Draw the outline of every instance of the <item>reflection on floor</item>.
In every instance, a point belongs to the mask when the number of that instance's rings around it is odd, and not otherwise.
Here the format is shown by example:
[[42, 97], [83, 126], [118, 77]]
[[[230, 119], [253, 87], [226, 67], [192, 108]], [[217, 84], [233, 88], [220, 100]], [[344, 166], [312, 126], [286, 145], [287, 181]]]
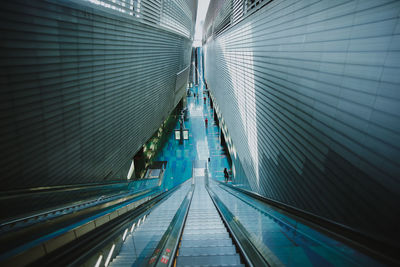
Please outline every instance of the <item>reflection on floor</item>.
[[[189, 130], [189, 140], [184, 140], [184, 144], [179, 144], [179, 141], [174, 139], [174, 134], [172, 133], [167, 143], [157, 156], [156, 161], [168, 161], [167, 168], [164, 176], [166, 188], [170, 188], [191, 177], [192, 173], [192, 162], [195, 160], [210, 160], [209, 164], [210, 176], [218, 180], [223, 181], [224, 177], [223, 172], [224, 168], [230, 169], [226, 155], [220, 142], [219, 130], [213, 119], [213, 114], [208, 98], [204, 105], [203, 96], [204, 85], [201, 82], [199, 86], [194, 86], [191, 90], [196, 93], [196, 97], [191, 96], [187, 98], [187, 105], [189, 112], [188, 120], [184, 124], [185, 128]], [[205, 125], [205, 118], [208, 118], [208, 126]], [[174, 128], [179, 130], [179, 121]]]

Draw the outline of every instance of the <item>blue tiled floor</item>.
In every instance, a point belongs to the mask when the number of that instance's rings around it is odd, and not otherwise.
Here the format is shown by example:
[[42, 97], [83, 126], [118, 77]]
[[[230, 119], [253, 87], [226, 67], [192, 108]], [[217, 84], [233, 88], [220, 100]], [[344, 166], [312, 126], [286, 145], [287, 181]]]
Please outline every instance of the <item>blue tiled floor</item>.
[[[210, 107], [209, 98], [204, 105], [203, 83], [199, 83], [201, 84], [190, 89], [199, 97], [187, 97], [187, 105], [189, 112], [188, 120], [184, 124], [186, 129], [189, 129], [189, 140], [185, 140], [183, 144], [179, 144], [179, 141], [174, 139], [174, 134], [172, 133], [167, 143], [159, 153], [156, 159], [158, 161], [168, 161], [166, 172], [164, 176], [166, 188], [170, 188], [191, 177], [192, 163], [195, 160], [208, 160], [210, 157], [209, 168], [210, 177], [223, 181], [224, 177], [223, 172], [224, 168], [230, 169], [226, 155], [220, 143], [219, 130], [213, 119], [213, 112]], [[208, 127], [205, 126], [205, 118], [208, 117]], [[179, 121], [174, 128], [179, 130]]]

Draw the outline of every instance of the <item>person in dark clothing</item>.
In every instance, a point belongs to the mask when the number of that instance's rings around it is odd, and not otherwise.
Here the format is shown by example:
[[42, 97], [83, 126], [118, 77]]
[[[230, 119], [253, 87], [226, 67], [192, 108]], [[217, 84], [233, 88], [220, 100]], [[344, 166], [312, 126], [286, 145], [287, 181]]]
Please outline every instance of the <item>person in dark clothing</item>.
[[206, 116], [205, 121], [205, 126], [207, 129], [208, 124], [208, 120]]
[[229, 174], [226, 167], [225, 169], [224, 167], [224, 174], [225, 182], [228, 182], [229, 178]]

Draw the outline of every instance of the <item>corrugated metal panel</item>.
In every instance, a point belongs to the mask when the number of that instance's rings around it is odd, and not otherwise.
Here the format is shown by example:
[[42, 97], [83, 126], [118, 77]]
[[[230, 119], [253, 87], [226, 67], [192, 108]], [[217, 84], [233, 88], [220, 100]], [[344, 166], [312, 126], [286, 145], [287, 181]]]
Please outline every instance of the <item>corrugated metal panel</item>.
[[129, 15], [84, 1], [13, 1], [2, 1], [0, 9], [0, 28], [2, 39], [0, 44], [1, 62], [1, 96], [0, 145], [2, 153], [0, 182], [3, 190], [36, 186], [100, 182], [104, 180], [125, 179], [134, 154], [159, 126], [173, 108], [176, 74], [189, 65], [191, 41], [183, 36], [156, 26], [146, 25]]
[[400, 59], [399, 19], [400, 1], [285, 1], [272, 1], [206, 45], [206, 78], [225, 120], [234, 147], [253, 190], [271, 198], [367, 232], [393, 239], [393, 229], [398, 229], [399, 213], [393, 214], [399, 202], [400, 185]]
[[213, 30], [215, 35], [219, 35], [231, 25], [232, 4], [232, 0], [225, 0], [218, 13], [214, 20], [213, 26], [214, 28]]
[[233, 0], [232, 5], [232, 25], [233, 25], [239, 22], [243, 19], [244, 13], [244, 5], [243, 0]]
[[241, 21], [246, 17], [251, 15], [272, 2], [274, 0], [216, 0], [211, 2], [210, 3], [205, 22], [203, 26], [203, 41], [208, 41], [209, 38], [216, 37], [221, 34], [228, 29]]
[[94, 4], [98, 7], [104, 8], [104, 10], [111, 12], [117, 15], [126, 16], [130, 17], [132, 19], [151, 24], [167, 28], [188, 38], [192, 37], [194, 33], [194, 23], [197, 12], [197, 0], [71, 0], [72, 2], [82, 3], [82, 1], [86, 1]]
[[208, 9], [203, 27], [203, 41], [208, 39], [213, 33], [213, 23], [215, 18], [218, 14], [218, 12], [224, 4], [225, 0], [212, 0], [214, 1], [210, 1], [208, 8]]
[[163, 0], [163, 10], [162, 14], [161, 25], [175, 31], [180, 33], [190, 39], [193, 35], [194, 27], [193, 29], [194, 23], [191, 22], [195, 19], [197, 8], [197, 1], [189, 0]]
[[161, 11], [161, 0], [148, 0], [146, 1], [138, 1], [141, 6], [141, 14], [144, 20], [149, 22], [151, 23], [158, 24], [160, 23]]

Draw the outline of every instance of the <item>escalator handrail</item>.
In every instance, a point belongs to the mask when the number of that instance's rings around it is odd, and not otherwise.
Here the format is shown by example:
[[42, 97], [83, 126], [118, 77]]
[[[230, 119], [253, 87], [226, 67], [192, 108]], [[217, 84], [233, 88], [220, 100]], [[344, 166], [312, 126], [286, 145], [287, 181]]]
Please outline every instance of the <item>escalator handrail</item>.
[[106, 223], [60, 248], [42, 258], [33, 264], [40, 266], [69, 265], [68, 266], [81, 265], [87, 258], [96, 253], [99, 249], [125, 229], [127, 224], [131, 224], [132, 221], [136, 220], [141, 216], [149, 211], [150, 209], [166, 200], [168, 196], [173, 193], [185, 183], [184, 182], [169, 190], [158, 194], [154, 198], [127, 212]]
[[174, 263], [177, 250], [180, 238], [181, 237], [193, 195], [195, 184], [192, 184], [190, 189], [185, 198], [182, 202], [180, 206], [170, 224], [168, 228], [164, 234], [161, 239], [149, 260], [148, 266], [156, 266], [158, 267], [167, 265], [169, 267]]
[[20, 197], [21, 195], [40, 194], [46, 193], [63, 192], [90, 189], [94, 189], [98, 187], [124, 186], [128, 186], [130, 182], [124, 181], [120, 181], [116, 182], [96, 183], [84, 184], [53, 186], [47, 186], [31, 188], [18, 189], [14, 190], [4, 191], [0, 193], [0, 200], [4, 200], [7, 199]]
[[[149, 196], [144, 195], [145, 199], [150, 199], [149, 201], [144, 203], [132, 210], [128, 210], [128, 208], [126, 212], [104, 224], [92, 230], [81, 236], [69, 241], [60, 248], [56, 249], [55, 252], [48, 252], [43, 255], [33, 257], [36, 259], [26, 259], [22, 261], [27, 261], [27, 260], [31, 262], [39, 260], [39, 262], [41, 258], [54, 258], [57, 253], [63, 254], [62, 248], [68, 246], [72, 246], [71, 250], [80, 246], [79, 243], [82, 239], [84, 243], [88, 236], [90, 236], [104, 228], [103, 226], [109, 224], [116, 224], [120, 225], [119, 221], [128, 214], [133, 213], [138, 207], [145, 206], [150, 206], [153, 202], [157, 202], [161, 200], [165, 197], [169, 195], [182, 186], [186, 182], [184, 182], [165, 192], [156, 191]], [[47, 234], [43, 237], [37, 239], [7, 252], [3, 253], [0, 261], [5, 262], [18, 262], [18, 259], [22, 257], [27, 254], [30, 255], [29, 253], [34, 253], [39, 254], [35, 252], [38, 248], [44, 246], [44, 244], [52, 239], [56, 239], [62, 235], [66, 235], [70, 232], [75, 230], [78, 223], [74, 223], [70, 231], [64, 232], [61, 230], [57, 231], [53, 234]], [[92, 220], [83, 220], [82, 223], [84, 223], [82, 227], [100, 218], [99, 216], [103, 216], [104, 212], [99, 215], [94, 216]], [[129, 201], [126, 205], [131, 204], [136, 202]], [[116, 208], [111, 208], [115, 211], [113, 213], [117, 212]], [[71, 258], [68, 254], [65, 258]], [[103, 240], [98, 240], [99, 244]], [[45, 251], [47, 250], [42, 248], [40, 249]]]
[[[102, 196], [95, 198], [74, 203], [75, 204], [68, 204], [64, 206], [61, 206], [43, 211], [40, 211], [36, 213], [20, 217], [2, 222], [0, 222], [0, 228], [21, 222], [27, 221], [34, 218], [44, 216], [44, 217], [50, 214], [54, 214], [60, 211], [66, 210], [67, 209], [71, 209], [91, 203], [98, 203], [94, 205], [103, 204], [105, 201], [112, 201], [119, 196], [121, 197], [131, 195], [136, 197], [149, 192], [156, 190], [157, 186], [154, 187], [137, 191], [133, 193], [125, 192], [112, 195]], [[70, 212], [77, 212], [74, 210]]]
[[[329, 235], [333, 235], [336, 239], [369, 255], [385, 262], [393, 264], [393, 263], [400, 264], [400, 255], [398, 252], [399, 247], [387, 240], [382, 240], [381, 238], [373, 236], [364, 232], [362, 232], [350, 227], [330, 220], [306, 211], [297, 208], [292, 206], [266, 197], [254, 192], [219, 181], [215, 181], [224, 186], [249, 196], [266, 204], [284, 211], [289, 216], [295, 216], [295, 219], [308, 226]], [[232, 194], [231, 192], [227, 191], [228, 193]]]
[[266, 259], [255, 246], [249, 238], [250, 235], [240, 222], [237, 219], [229, 210], [212, 190], [210, 187], [207, 187], [208, 192], [214, 204], [222, 219], [227, 227], [245, 262], [247, 266], [278, 266], [281, 264], [274, 264], [274, 261], [270, 259]]
[[[72, 234], [76, 235], [75, 233], [79, 228], [84, 229], [87, 224], [98, 221], [98, 219], [103, 218], [108, 215], [112, 213], [118, 212], [119, 208], [123, 207], [122, 205], [127, 206], [147, 198], [148, 197], [155, 198], [163, 193], [157, 191], [150, 191], [148, 192], [144, 192], [144, 194], [136, 195], [131, 200], [126, 202], [126, 204], [118, 204], [109, 208], [108, 210], [105, 210], [99, 213], [90, 215], [87, 219], [81, 219], [77, 222], [72, 222], [68, 225], [66, 225], [62, 222], [60, 222], [61, 228], [53, 232], [47, 232], [40, 236], [36, 237], [32, 240], [28, 241], [27, 242], [8, 249], [0, 254], [0, 262], [12, 262], [20, 257], [24, 257], [24, 255], [29, 254], [35, 251], [47, 251], [47, 249], [43, 247], [50, 242], [64, 236], [67, 236], [72, 233]], [[28, 229], [23, 229], [21, 234], [29, 236], [32, 234], [29, 227]], [[68, 245], [69, 241], [70, 243], [79, 238], [75, 236], [74, 240], [67, 241], [64, 245]], [[43, 226], [46, 230], [47, 222], [43, 222]], [[54, 222], [50, 220], [49, 224], [54, 224]], [[9, 238], [13, 238], [13, 237], [11, 232]], [[34, 231], [38, 231], [35, 227]], [[47, 255], [43, 255], [44, 257]]]

